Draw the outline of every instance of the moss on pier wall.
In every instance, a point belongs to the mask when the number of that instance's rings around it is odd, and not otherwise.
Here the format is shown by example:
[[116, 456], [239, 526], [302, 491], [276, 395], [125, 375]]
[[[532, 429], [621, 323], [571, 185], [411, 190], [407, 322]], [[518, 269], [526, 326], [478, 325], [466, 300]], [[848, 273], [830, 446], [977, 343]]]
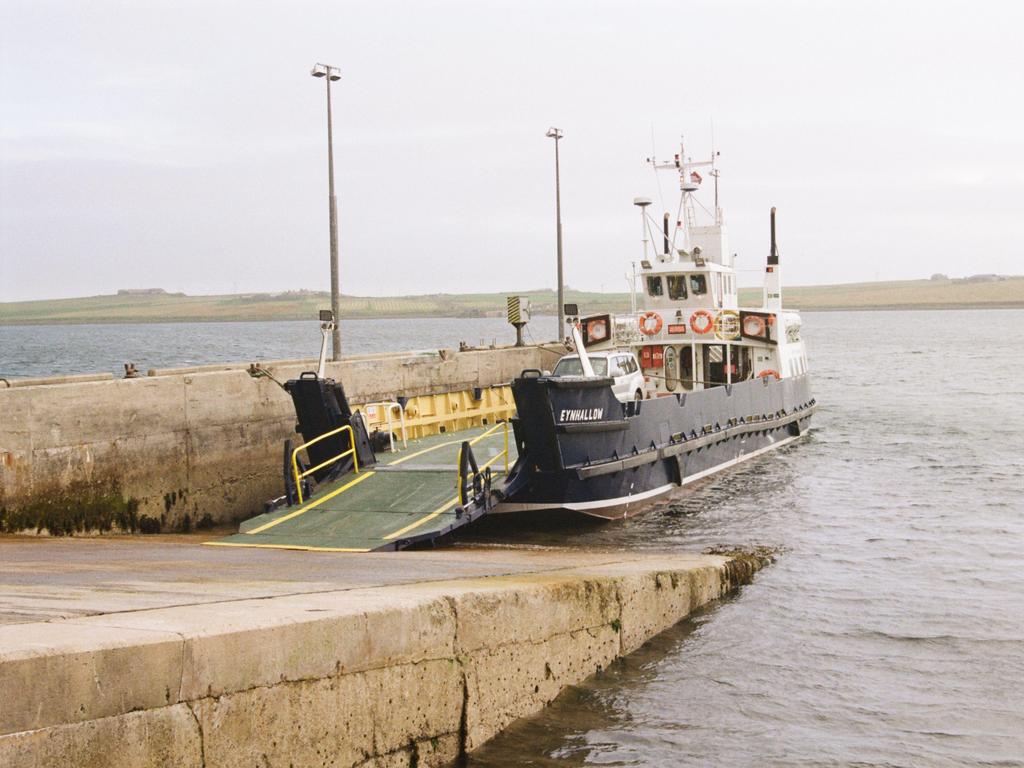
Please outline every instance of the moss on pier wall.
[[780, 548], [764, 546], [736, 547], [712, 547], [702, 550], [704, 554], [716, 555], [729, 558], [728, 562], [724, 566], [725, 579], [730, 589], [749, 582], [757, 571], [775, 562], [782, 551]]
[[137, 499], [124, 496], [117, 480], [106, 481], [76, 481], [64, 487], [56, 487], [47, 492], [36, 494], [28, 503], [15, 507], [0, 507], [0, 532], [11, 533], [30, 531], [60, 536], [93, 531], [98, 532], [114, 531], [152, 533], [160, 532], [162, 525], [161, 520], [145, 515], [138, 515], [139, 503]]

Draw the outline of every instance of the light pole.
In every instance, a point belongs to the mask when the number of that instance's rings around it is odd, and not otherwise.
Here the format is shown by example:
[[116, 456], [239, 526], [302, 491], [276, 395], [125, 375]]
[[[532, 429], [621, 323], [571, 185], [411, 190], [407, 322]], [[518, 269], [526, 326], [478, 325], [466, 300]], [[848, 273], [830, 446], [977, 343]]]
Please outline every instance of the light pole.
[[563, 267], [562, 236], [562, 226], [560, 208], [560, 180], [559, 157], [559, 141], [564, 136], [560, 129], [552, 127], [547, 131], [546, 136], [554, 139], [555, 147], [556, 193], [556, 222], [557, 244], [557, 277], [558, 281], [557, 294], [558, 340], [565, 338], [564, 317], [564, 290]]
[[337, 209], [334, 180], [332, 115], [330, 82], [340, 80], [340, 68], [317, 63], [310, 72], [313, 77], [325, 78], [327, 90], [328, 175], [329, 179], [329, 217], [330, 239], [331, 303], [334, 320], [334, 325], [332, 333], [332, 361], [340, 360], [341, 347], [340, 326], [340, 304], [337, 223]]

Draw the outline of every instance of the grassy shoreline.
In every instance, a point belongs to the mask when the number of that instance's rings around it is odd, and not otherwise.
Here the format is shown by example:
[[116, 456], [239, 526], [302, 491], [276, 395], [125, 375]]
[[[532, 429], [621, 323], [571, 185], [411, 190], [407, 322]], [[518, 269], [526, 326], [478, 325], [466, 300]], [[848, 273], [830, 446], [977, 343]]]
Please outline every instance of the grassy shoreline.
[[[0, 325], [263, 321], [315, 319], [318, 309], [330, 305], [327, 293], [294, 292], [279, 294], [246, 294], [191, 296], [181, 294], [111, 295], [78, 298], [0, 303]], [[1024, 308], [1024, 277], [1012, 277], [992, 282], [922, 280], [791, 287], [784, 289], [784, 304], [790, 308], [813, 311]], [[506, 293], [483, 294], [442, 294], [396, 297], [341, 297], [342, 319], [434, 317], [504, 317]], [[578, 304], [583, 312], [628, 311], [629, 299], [627, 294], [567, 291], [566, 302]], [[554, 315], [556, 306], [554, 291], [528, 291], [519, 293], [530, 298], [535, 315]], [[760, 305], [760, 289], [740, 289], [740, 304], [747, 306]]]

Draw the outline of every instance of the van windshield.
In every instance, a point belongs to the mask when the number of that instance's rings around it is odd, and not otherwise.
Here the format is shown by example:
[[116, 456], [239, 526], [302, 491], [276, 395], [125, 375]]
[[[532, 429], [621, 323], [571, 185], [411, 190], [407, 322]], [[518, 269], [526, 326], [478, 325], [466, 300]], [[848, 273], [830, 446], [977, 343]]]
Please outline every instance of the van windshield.
[[[580, 359], [576, 356], [572, 356], [564, 358], [558, 362], [553, 372], [554, 376], [584, 376]], [[595, 374], [599, 376], [605, 376], [607, 373], [607, 358], [601, 357], [590, 357], [589, 359]]]

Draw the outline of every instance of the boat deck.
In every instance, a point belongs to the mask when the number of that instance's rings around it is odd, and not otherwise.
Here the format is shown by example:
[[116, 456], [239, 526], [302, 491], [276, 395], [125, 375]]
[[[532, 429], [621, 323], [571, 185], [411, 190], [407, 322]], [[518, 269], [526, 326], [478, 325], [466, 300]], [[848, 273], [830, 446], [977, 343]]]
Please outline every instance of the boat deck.
[[503, 452], [507, 446], [509, 467], [516, 459], [515, 441], [504, 423], [494, 425], [436, 435], [410, 442], [407, 449], [378, 456], [378, 464], [318, 485], [313, 495], [297, 506], [279, 508], [245, 521], [237, 534], [208, 544], [219, 546], [238, 546], [344, 552], [363, 552], [399, 549], [414, 543], [435, 539], [481, 516], [461, 513], [458, 496], [459, 452], [463, 441], [469, 442], [481, 470], [489, 463], [496, 478], [505, 472]]

